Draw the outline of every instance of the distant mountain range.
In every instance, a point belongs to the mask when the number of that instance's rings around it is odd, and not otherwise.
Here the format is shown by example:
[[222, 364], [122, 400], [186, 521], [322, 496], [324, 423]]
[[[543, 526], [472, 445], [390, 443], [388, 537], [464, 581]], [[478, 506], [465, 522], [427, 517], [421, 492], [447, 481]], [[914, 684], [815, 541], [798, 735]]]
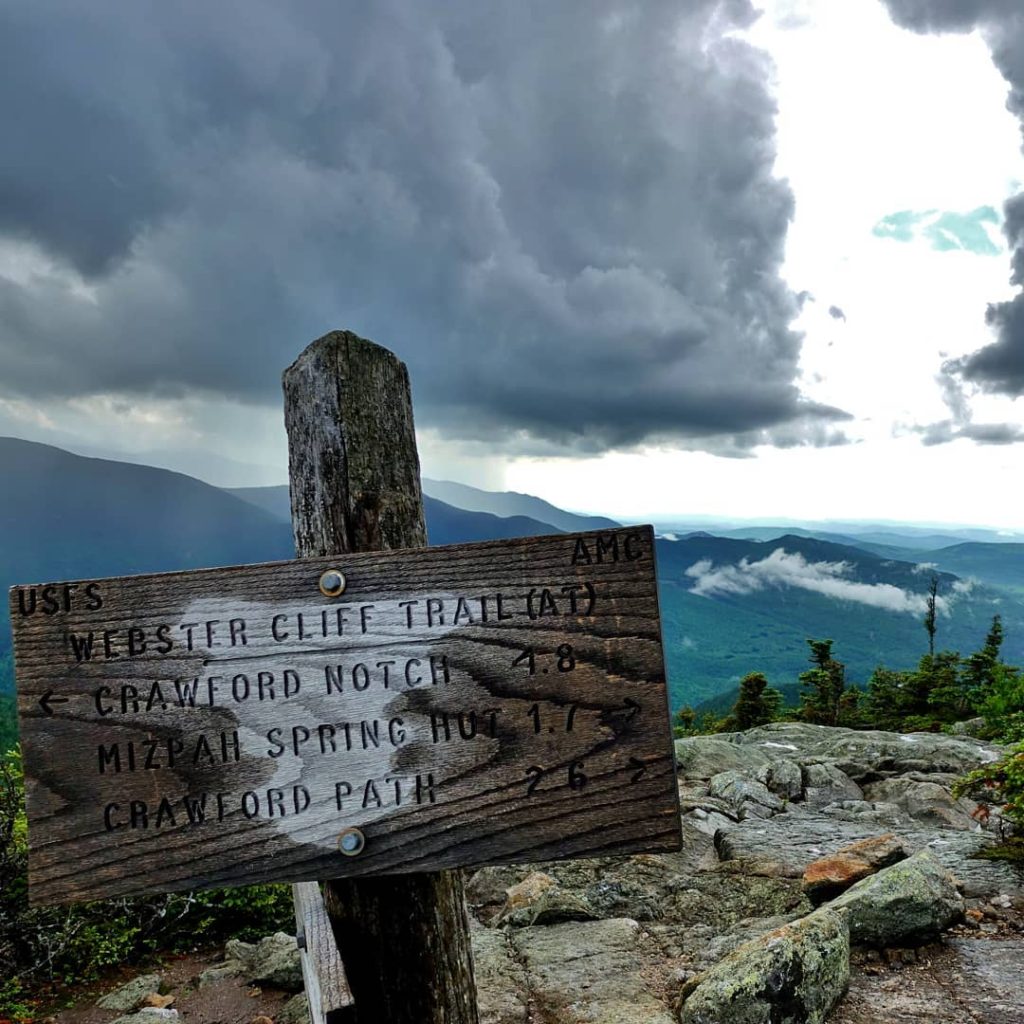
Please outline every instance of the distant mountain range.
[[440, 481], [423, 478], [423, 489], [426, 494], [449, 505], [475, 512], [487, 513], [501, 517], [525, 517], [552, 525], [565, 532], [608, 529], [622, 525], [611, 519], [598, 516], [586, 516], [567, 512], [537, 497], [515, 492], [492, 492], [449, 481]]
[[[745, 673], [761, 670], [779, 688], [792, 681], [808, 667], [806, 638], [834, 638], [836, 657], [847, 665], [848, 678], [863, 685], [877, 665], [910, 668], [928, 646], [923, 621], [926, 590], [933, 570], [940, 581], [937, 645], [966, 653], [980, 648], [994, 614], [1001, 614], [1006, 628], [1005, 657], [1018, 664], [1024, 662], [1024, 596], [974, 573], [977, 582], [916, 562], [883, 558], [857, 547], [789, 534], [762, 542], [695, 534], [677, 541], [658, 541], [661, 607], [670, 685], [674, 704], [699, 704], [735, 687]], [[978, 545], [982, 548], [1011, 548], [1002, 558], [1024, 571], [1024, 556], [1012, 545]], [[971, 561], [983, 569], [985, 558]]]
[[[994, 543], [958, 538], [959, 531], [868, 529], [845, 523], [842, 531], [727, 524], [719, 531], [712, 529], [658, 542], [664, 640], [673, 706], [711, 701], [732, 690], [747, 671], [763, 671], [776, 686], [792, 685], [806, 666], [807, 637], [832, 637], [852, 679], [863, 683], [877, 663], [909, 668], [926, 648], [922, 603], [931, 572], [938, 573], [943, 610], [939, 618], [938, 644], [965, 652], [979, 648], [994, 613], [1004, 616], [1007, 659], [1024, 663], [1024, 542]], [[105, 576], [290, 558], [293, 554], [287, 486], [222, 490], [178, 473], [128, 463], [86, 458], [41, 444], [0, 437], [0, 472], [6, 500], [0, 507], [0, 585]], [[424, 480], [428, 535], [433, 544], [614, 527], [612, 519], [571, 514], [530, 495], [490, 492], [448, 482]], [[6, 605], [0, 619], [0, 693], [10, 688]]]
[[[525, 536], [540, 536], [564, 531], [559, 527], [521, 515], [506, 517], [454, 507], [424, 492], [424, 506], [429, 544], [438, 545]], [[290, 507], [289, 490], [286, 485], [271, 487], [230, 489], [229, 493], [290, 524]], [[584, 529], [588, 527], [573, 527], [570, 529]]]

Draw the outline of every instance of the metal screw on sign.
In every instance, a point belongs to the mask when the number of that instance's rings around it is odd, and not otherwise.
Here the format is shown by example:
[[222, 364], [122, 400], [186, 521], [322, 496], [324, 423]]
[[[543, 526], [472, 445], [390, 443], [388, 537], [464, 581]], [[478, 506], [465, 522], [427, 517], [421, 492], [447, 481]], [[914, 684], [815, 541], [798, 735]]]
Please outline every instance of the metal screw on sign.
[[364, 834], [358, 828], [352, 827], [340, 833], [338, 839], [338, 845], [340, 852], [344, 855], [352, 857], [359, 855], [365, 847], [366, 841]]
[[322, 574], [319, 580], [319, 589], [326, 597], [336, 597], [342, 594], [346, 587], [346, 579], [344, 574], [340, 570], [334, 569], [329, 569]]

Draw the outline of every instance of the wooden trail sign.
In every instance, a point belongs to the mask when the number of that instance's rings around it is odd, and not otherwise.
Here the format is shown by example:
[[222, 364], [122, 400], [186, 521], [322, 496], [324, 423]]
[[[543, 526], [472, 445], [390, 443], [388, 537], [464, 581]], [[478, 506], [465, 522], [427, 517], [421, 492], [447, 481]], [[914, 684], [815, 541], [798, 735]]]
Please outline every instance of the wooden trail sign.
[[678, 806], [657, 605], [653, 531], [641, 528], [424, 549], [359, 553], [260, 565], [12, 588], [10, 596], [30, 833], [30, 892], [35, 905], [206, 886], [436, 870], [464, 865], [679, 849]]

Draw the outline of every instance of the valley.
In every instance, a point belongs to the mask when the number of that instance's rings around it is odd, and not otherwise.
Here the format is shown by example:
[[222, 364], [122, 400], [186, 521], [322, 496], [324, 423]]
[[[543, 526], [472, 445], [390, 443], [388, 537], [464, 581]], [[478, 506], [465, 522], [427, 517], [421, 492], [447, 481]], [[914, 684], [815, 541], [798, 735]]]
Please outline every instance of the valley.
[[[928, 648], [923, 622], [926, 591], [933, 573], [938, 581], [937, 648], [967, 653], [979, 648], [994, 615], [1001, 615], [1006, 634], [1004, 656], [1012, 664], [1024, 663], [1024, 543], [975, 530], [947, 531], [841, 524], [834, 530], [788, 524], [784, 526], [701, 523], [702, 529], [683, 533], [663, 527], [657, 548], [664, 643], [672, 706], [728, 706], [742, 676], [757, 670], [792, 699], [799, 674], [807, 668], [807, 638], [832, 638], [852, 684], [863, 686], [877, 665], [909, 669]], [[0, 437], [0, 469], [9, 497], [0, 510], [0, 580], [5, 586], [286, 559], [293, 555], [287, 486], [222, 490], [177, 472], [83, 457], [44, 445]], [[446, 544], [609, 527], [614, 520], [568, 512], [528, 495], [492, 492], [425, 478], [425, 507], [430, 543]], [[13, 741], [13, 674], [6, 606], [0, 635], [0, 745]], [[39, 601], [72, 599], [63, 592], [38, 591]]]

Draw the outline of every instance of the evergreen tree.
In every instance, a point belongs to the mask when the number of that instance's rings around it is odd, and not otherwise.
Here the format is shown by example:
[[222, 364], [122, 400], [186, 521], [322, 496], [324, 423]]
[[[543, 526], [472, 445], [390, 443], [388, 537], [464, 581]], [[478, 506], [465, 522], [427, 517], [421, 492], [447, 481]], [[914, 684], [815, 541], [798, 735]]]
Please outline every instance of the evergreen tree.
[[744, 730], [773, 721], [777, 716], [781, 707], [783, 696], [781, 692], [769, 686], [764, 674], [755, 672], [747, 675], [741, 680], [739, 694], [730, 716], [733, 726], [737, 730]]
[[934, 650], [936, 630], [936, 617], [937, 595], [939, 581], [937, 576], [933, 574], [930, 579], [928, 596], [926, 600], [926, 614], [924, 623], [929, 639], [929, 655], [934, 655]]
[[918, 669], [911, 677], [910, 695], [911, 701], [904, 711], [905, 717], [904, 728], [909, 729], [937, 728], [939, 724], [952, 722], [971, 714], [972, 705], [969, 696], [964, 687], [961, 672], [961, 660], [958, 652], [942, 651], [937, 654], [927, 654], [922, 657]]
[[911, 673], [878, 666], [869, 678], [865, 703], [865, 718], [872, 727], [887, 730], [898, 730], [902, 722], [908, 702], [908, 695], [911, 690]]
[[810, 660], [814, 667], [798, 676], [803, 688], [798, 716], [804, 721], [832, 726], [839, 724], [845, 689], [845, 665], [832, 658], [833, 639], [819, 640], [807, 639], [811, 651]]
[[968, 692], [972, 704], [976, 707], [982, 703], [988, 693], [994, 688], [996, 681], [996, 669], [1000, 662], [1000, 654], [1004, 636], [1001, 617], [998, 613], [994, 617], [982, 649], [968, 656], [964, 663], [963, 674], [964, 689]]
[[693, 707], [687, 704], [680, 708], [676, 713], [674, 721], [674, 732], [677, 737], [693, 735], [697, 716], [696, 712]]

